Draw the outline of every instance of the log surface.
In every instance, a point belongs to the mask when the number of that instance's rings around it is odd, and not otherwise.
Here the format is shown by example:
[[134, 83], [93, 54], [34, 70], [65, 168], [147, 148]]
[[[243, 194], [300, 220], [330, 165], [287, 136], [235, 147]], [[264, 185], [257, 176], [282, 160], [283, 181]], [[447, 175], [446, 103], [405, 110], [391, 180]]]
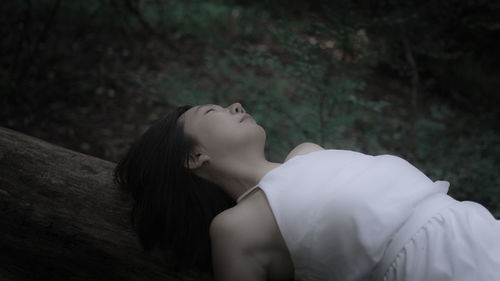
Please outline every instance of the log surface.
[[[0, 235], [0, 280], [194, 280], [195, 273], [181, 277], [174, 275], [167, 263], [157, 254], [144, 253], [129, 224], [128, 217], [131, 202], [123, 198], [112, 180], [112, 174], [115, 163], [70, 150], [0, 126], [0, 206], [1, 210]], [[204, 280], [211, 279], [205, 275]]]

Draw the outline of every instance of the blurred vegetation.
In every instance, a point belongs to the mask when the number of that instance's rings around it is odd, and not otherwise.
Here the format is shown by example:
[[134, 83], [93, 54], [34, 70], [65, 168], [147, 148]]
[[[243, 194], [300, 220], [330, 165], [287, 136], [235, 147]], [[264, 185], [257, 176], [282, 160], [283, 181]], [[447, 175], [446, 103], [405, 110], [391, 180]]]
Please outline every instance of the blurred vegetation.
[[[4, 3], [0, 89], [3, 100], [38, 99], [55, 91], [89, 92], [102, 89], [103, 79], [107, 83], [126, 78], [140, 92], [145, 92], [170, 105], [213, 103], [224, 105], [239, 101], [266, 130], [268, 138], [266, 152], [270, 161], [281, 161], [295, 145], [309, 140], [328, 148], [351, 149], [371, 154], [395, 154], [407, 159], [434, 180], [450, 180], [450, 194], [458, 199], [481, 202], [500, 219], [500, 133], [498, 129], [499, 112], [500, 62], [495, 40], [500, 36], [500, 6], [492, 1], [445, 0], [436, 2], [347, 0], [315, 1], [275, 1], [217, 0], [206, 1], [138, 0], [91, 0], [86, 1], [28, 0]], [[65, 40], [72, 36], [99, 36], [102, 52], [120, 49], [124, 73], [93, 72], [91, 63], [81, 70], [87, 62], [84, 55], [86, 46], [77, 40]], [[141, 60], [147, 52], [156, 52], [161, 59]], [[77, 51], [61, 53], [72, 48]]]

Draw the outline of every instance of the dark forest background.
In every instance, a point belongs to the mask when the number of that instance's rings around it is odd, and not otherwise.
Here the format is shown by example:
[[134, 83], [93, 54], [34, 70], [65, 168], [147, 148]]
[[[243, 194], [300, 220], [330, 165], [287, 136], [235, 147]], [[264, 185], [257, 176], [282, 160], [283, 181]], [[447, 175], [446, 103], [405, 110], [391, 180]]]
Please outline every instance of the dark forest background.
[[0, 125], [85, 153], [116, 162], [132, 142], [154, 121], [168, 113], [172, 107], [183, 104], [216, 103], [225, 106], [238, 100], [268, 133], [267, 157], [273, 161], [282, 161], [290, 149], [301, 142], [312, 141], [329, 148], [351, 149], [371, 154], [396, 154], [408, 160], [434, 180], [450, 180], [450, 194], [460, 200], [478, 201], [500, 218], [500, 109], [500, 60], [498, 43], [500, 36], [500, 5], [492, 1], [446, 0], [436, 1], [349, 1], [345, 0], [313, 1], [215, 0], [211, 1], [131, 0], [15, 0], [3, 2], [0, 13]]

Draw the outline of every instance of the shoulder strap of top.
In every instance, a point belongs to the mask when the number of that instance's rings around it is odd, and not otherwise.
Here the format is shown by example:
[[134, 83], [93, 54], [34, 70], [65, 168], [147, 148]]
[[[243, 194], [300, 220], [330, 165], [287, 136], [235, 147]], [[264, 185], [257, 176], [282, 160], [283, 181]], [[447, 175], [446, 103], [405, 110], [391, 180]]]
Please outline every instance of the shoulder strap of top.
[[253, 190], [259, 186], [258, 184], [254, 186], [249, 189], [239, 196], [236, 200], [236, 202], [238, 202], [242, 199]]

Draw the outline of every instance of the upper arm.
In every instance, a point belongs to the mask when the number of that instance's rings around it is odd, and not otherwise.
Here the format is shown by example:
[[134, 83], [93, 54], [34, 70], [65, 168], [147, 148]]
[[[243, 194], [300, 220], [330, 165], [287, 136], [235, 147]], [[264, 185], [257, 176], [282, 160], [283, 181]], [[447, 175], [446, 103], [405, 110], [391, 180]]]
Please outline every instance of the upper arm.
[[265, 281], [267, 276], [265, 267], [255, 254], [255, 248], [252, 248], [251, 237], [246, 236], [244, 232], [237, 229], [234, 224], [225, 216], [220, 215], [215, 217], [210, 226], [210, 234], [212, 254], [212, 259], [214, 276], [214, 281]]
[[286, 161], [297, 155], [306, 154], [310, 152], [316, 151], [319, 150], [324, 150], [324, 148], [314, 143], [310, 142], [305, 142], [303, 143], [302, 143], [297, 146], [292, 150], [290, 152], [287, 156], [285, 160]]

